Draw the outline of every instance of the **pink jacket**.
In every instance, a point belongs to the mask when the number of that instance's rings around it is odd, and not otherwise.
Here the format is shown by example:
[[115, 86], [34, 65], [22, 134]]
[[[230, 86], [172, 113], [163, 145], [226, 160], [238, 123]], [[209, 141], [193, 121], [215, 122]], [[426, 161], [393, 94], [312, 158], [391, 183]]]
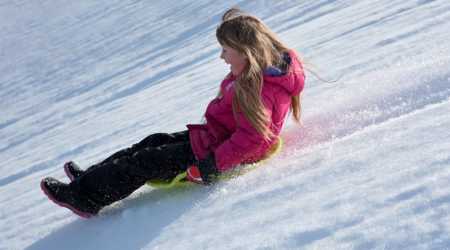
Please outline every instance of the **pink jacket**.
[[[276, 142], [277, 138], [270, 141], [265, 140], [251, 125], [242, 113], [238, 112], [235, 118], [232, 108], [232, 101], [234, 93], [234, 88], [233, 84], [235, 79], [231, 74], [221, 82], [221, 97], [216, 98], [209, 103], [205, 114], [206, 124], [187, 125], [189, 132], [192, 149], [197, 159], [202, 160], [210, 153], [214, 153], [217, 169], [221, 172], [226, 171], [241, 163], [246, 163], [255, 162], [263, 158], [270, 148]], [[303, 90], [305, 77], [302, 65], [295, 53], [292, 49], [289, 53], [290, 64], [286, 73], [279, 76], [264, 75], [263, 80], [264, 81], [262, 93], [263, 102], [271, 119], [270, 129], [277, 137], [280, 133], [287, 115], [289, 111], [291, 102], [291, 97], [298, 94]]]

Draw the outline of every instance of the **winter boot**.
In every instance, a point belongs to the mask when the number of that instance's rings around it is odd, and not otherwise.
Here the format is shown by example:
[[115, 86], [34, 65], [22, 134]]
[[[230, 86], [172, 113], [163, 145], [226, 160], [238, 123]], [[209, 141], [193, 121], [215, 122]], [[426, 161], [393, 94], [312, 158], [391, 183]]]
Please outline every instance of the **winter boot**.
[[81, 169], [80, 169], [76, 163], [72, 161], [71, 161], [64, 163], [64, 170], [69, 179], [72, 181], [82, 175], [85, 172]]
[[77, 191], [73, 189], [70, 185], [63, 183], [51, 177], [47, 177], [41, 181], [41, 187], [42, 191], [46, 194], [49, 199], [58, 205], [65, 207], [69, 209], [76, 214], [84, 218], [89, 218], [98, 214], [98, 213], [102, 207], [87, 197], [81, 194]]

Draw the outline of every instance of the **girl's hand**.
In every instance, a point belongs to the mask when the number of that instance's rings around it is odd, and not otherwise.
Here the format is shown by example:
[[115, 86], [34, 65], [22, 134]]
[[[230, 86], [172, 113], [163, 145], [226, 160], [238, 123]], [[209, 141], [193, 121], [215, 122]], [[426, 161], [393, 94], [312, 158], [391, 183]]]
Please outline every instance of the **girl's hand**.
[[192, 182], [205, 185], [209, 185], [213, 183], [217, 178], [219, 174], [218, 170], [217, 170], [215, 162], [215, 158], [213, 154], [209, 154], [205, 159], [199, 161], [195, 164], [190, 166], [187, 170], [187, 179]]

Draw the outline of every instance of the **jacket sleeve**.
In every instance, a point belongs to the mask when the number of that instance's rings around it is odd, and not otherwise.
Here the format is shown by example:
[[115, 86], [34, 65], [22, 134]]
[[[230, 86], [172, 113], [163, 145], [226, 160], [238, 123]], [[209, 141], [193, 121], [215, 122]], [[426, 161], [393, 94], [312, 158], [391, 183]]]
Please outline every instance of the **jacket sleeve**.
[[[216, 161], [216, 166], [219, 172], [223, 172], [228, 170], [248, 159], [253, 156], [266, 141], [264, 137], [255, 129], [241, 111], [236, 114], [236, 122], [237, 126], [235, 132], [216, 149], [214, 153]], [[271, 117], [271, 103], [265, 98], [264, 102], [266, 107], [266, 112], [268, 112], [268, 116]]]

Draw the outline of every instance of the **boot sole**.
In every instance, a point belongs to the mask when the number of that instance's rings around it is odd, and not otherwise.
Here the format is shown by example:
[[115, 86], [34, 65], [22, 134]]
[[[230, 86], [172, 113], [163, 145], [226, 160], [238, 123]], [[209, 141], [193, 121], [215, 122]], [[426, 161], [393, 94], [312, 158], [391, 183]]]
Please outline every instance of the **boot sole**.
[[68, 162], [64, 164], [64, 171], [67, 176], [70, 180], [70, 181], [74, 181], [75, 177], [76, 176], [72, 175], [69, 169], [69, 166], [70, 162]]
[[50, 200], [56, 204], [62, 207], [64, 207], [70, 210], [77, 215], [83, 218], [88, 219], [96, 215], [94, 214], [80, 211], [69, 204], [62, 202], [56, 200], [52, 195], [45, 185], [44, 181], [41, 181], [40, 185], [41, 189], [48, 198]]

